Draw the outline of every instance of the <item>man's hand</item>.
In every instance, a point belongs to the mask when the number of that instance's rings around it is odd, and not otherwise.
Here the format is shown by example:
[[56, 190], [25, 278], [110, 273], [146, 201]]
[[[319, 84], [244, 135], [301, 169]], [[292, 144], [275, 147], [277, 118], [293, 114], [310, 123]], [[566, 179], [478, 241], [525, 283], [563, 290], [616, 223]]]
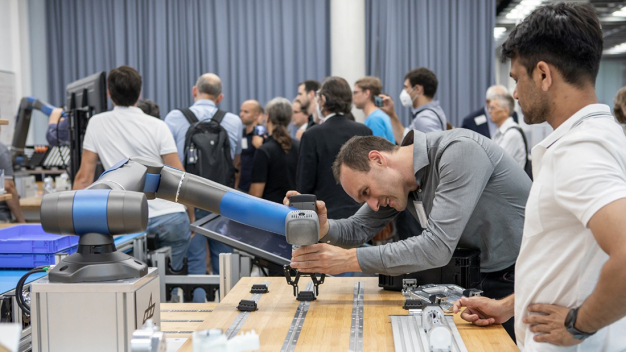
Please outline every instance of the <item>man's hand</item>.
[[472, 298], [463, 297], [454, 304], [453, 309], [454, 314], [458, 313], [461, 307], [467, 307], [461, 314], [461, 318], [478, 326], [486, 326], [494, 324], [501, 324], [509, 320], [514, 315], [514, 296], [512, 295], [501, 300], [497, 300], [484, 297], [470, 297]]
[[[320, 228], [320, 238], [322, 238], [328, 233], [329, 229], [327, 214], [327, 210], [324, 202], [317, 199], [316, 204], [316, 211], [318, 216]], [[293, 191], [288, 191], [283, 201], [283, 204], [289, 206], [289, 198], [294, 195], [300, 195], [300, 193], [292, 190]]]
[[525, 324], [530, 324], [529, 328], [531, 332], [536, 333], [534, 337], [534, 342], [545, 342], [561, 346], [570, 346], [579, 344], [584, 341], [575, 339], [572, 334], [567, 331], [564, 324], [565, 320], [570, 308], [556, 305], [544, 304], [530, 304], [527, 309], [531, 313], [540, 313], [526, 316], [522, 319]]
[[344, 249], [331, 245], [330, 244], [317, 244], [299, 247], [293, 252], [290, 266], [302, 272], [315, 273], [321, 273], [333, 275], [346, 272], [357, 271], [361, 271], [356, 254], [356, 249]]
[[391, 97], [385, 94], [380, 94], [380, 96], [383, 100], [383, 105], [380, 109], [384, 112], [389, 116], [396, 116], [394, 103]]

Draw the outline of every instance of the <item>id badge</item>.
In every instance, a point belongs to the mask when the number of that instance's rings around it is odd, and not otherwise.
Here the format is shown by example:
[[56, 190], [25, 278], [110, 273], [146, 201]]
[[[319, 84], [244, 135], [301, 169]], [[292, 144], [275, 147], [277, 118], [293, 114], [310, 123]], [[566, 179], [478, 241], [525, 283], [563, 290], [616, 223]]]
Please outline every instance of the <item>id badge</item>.
[[418, 216], [418, 219], [422, 228], [425, 229], [428, 227], [428, 220], [423, 204], [423, 202], [418, 200], [414, 200], [416, 201], [413, 201], [416, 212]]
[[248, 142], [246, 137], [242, 138], [241, 145], [242, 143], [242, 149], [248, 149]]

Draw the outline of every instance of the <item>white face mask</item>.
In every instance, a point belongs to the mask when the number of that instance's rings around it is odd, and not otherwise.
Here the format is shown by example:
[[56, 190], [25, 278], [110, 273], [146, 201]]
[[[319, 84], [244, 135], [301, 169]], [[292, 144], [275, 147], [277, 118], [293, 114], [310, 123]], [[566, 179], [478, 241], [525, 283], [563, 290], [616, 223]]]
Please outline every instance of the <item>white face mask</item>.
[[400, 94], [400, 99], [402, 106], [407, 107], [413, 107], [413, 103], [414, 99], [412, 99], [410, 95], [406, 90], [407, 89], [402, 89], [401, 93]]

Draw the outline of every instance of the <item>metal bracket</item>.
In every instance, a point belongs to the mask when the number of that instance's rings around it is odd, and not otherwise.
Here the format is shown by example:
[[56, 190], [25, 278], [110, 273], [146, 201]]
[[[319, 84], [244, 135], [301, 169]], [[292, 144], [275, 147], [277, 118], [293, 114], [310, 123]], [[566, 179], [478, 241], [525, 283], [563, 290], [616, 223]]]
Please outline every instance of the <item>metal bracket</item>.
[[[298, 290], [298, 282], [301, 277], [310, 277], [314, 286], [314, 290], [315, 296], [319, 295], [319, 285], [323, 284], [325, 279], [325, 274], [320, 274], [319, 279], [316, 273], [302, 273], [297, 270], [292, 268], [288, 265], [284, 265], [283, 270], [284, 268], [284, 273], [288, 284], [293, 286], [293, 290], [294, 296], [299, 297]], [[293, 269], [295, 278], [293, 280], [291, 272]]]

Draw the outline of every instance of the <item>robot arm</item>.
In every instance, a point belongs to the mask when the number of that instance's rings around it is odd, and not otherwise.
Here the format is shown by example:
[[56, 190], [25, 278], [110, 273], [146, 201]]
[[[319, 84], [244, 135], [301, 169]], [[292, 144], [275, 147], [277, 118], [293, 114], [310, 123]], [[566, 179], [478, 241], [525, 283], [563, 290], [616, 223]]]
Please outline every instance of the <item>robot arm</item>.
[[[56, 107], [52, 106], [34, 97], [24, 97], [20, 102], [16, 119], [16, 125], [11, 150], [14, 163], [17, 156], [23, 155], [27, 136], [30, 125], [30, 122], [33, 109], [41, 111], [48, 117]], [[65, 111], [61, 116], [66, 117]]]
[[314, 211], [299, 210], [248, 195], [200, 177], [139, 157], [135, 157], [120, 162], [102, 174], [98, 180], [84, 190], [53, 193], [44, 196], [41, 207], [41, 222], [45, 232], [80, 235], [92, 232], [111, 235], [145, 231], [147, 224], [147, 199], [159, 198], [207, 210], [243, 224], [287, 236], [287, 242], [293, 245], [305, 245], [317, 243], [319, 239], [319, 224], [317, 215]]

